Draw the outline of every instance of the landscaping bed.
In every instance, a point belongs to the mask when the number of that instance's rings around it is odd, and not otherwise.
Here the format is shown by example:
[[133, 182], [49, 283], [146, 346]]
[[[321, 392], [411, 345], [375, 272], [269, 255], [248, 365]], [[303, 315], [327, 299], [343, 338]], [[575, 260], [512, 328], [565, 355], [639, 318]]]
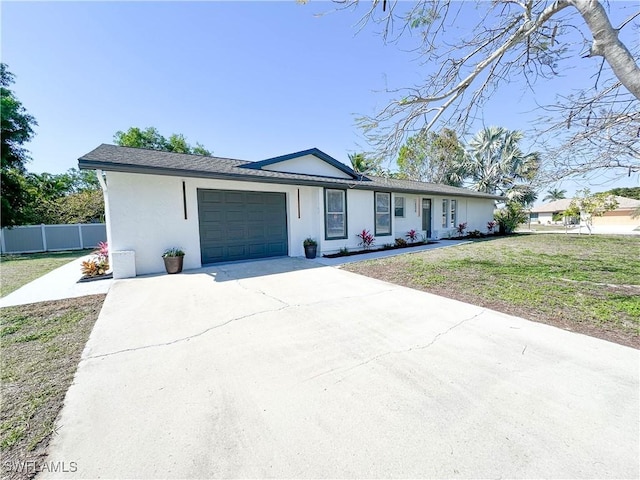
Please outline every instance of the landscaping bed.
[[406, 249], [429, 244], [439, 243], [435, 241], [422, 241], [404, 245], [387, 245], [382, 247], [376, 248], [372, 248], [355, 251], [340, 250], [340, 252], [333, 254], [324, 254], [323, 257], [328, 258], [337, 258], [347, 256], [359, 255], [364, 254], [381, 251], [395, 250], [402, 249]]
[[345, 265], [346, 270], [489, 308], [630, 346], [640, 349], [640, 278], [640, 241], [634, 236], [601, 236], [547, 234], [543, 235], [516, 235], [476, 241], [453, 248], [439, 249]]

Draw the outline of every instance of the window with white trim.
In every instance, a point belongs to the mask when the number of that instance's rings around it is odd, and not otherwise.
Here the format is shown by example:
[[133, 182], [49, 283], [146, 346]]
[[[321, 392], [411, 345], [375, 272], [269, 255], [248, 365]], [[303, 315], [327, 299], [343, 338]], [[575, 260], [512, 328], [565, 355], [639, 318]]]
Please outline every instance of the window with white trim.
[[325, 189], [325, 237], [327, 240], [336, 239], [342, 239], [347, 238], [347, 225], [346, 202], [346, 191], [337, 189]]
[[375, 192], [375, 235], [378, 236], [391, 235], [391, 193]]
[[397, 217], [404, 217], [405, 215], [405, 198], [396, 196], [395, 198], [394, 196], [394, 216]]
[[449, 226], [448, 220], [449, 210], [449, 202], [447, 199], [443, 199], [442, 202], [442, 219], [441, 224], [442, 228], [448, 228]]
[[450, 226], [452, 227], [456, 227], [457, 225], [457, 200], [452, 199], [451, 201], [450, 199]]

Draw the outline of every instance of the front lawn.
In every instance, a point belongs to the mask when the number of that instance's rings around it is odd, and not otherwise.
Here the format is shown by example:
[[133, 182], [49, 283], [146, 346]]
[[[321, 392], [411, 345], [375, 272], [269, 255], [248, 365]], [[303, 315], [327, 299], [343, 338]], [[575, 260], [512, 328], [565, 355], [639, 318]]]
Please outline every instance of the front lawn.
[[470, 243], [451, 248], [439, 249], [352, 264], [342, 267], [350, 271], [474, 304], [623, 344], [640, 348], [640, 238], [628, 236], [544, 234], [540, 235], [517, 235]]
[[94, 250], [77, 250], [79, 251], [37, 253], [33, 254], [9, 254], [0, 256], [0, 297], [3, 297], [16, 290], [22, 286], [61, 266], [77, 258], [90, 254]]
[[0, 362], [2, 403], [0, 409], [0, 450], [2, 458], [2, 478], [23, 479], [31, 478], [35, 475], [34, 463], [39, 464], [43, 461], [50, 436], [54, 433], [54, 423], [63, 403], [65, 394], [71, 383], [84, 347], [102, 306], [105, 295], [94, 295], [85, 297], [4, 308], [0, 310], [0, 347], [2, 351]]

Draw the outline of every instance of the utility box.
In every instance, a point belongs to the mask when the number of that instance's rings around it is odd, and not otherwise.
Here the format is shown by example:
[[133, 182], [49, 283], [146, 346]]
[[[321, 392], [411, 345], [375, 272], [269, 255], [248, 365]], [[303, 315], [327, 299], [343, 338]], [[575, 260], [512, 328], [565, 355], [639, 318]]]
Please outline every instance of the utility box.
[[135, 255], [135, 251], [113, 251], [111, 254], [111, 266], [114, 279], [131, 278], [136, 276]]

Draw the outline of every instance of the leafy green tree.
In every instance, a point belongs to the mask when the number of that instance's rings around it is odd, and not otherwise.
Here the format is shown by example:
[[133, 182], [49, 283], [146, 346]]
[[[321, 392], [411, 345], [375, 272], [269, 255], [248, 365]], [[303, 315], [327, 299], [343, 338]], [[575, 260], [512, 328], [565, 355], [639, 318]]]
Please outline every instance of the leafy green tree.
[[511, 201], [516, 201], [526, 205], [533, 203], [536, 197], [532, 184], [538, 173], [540, 166], [539, 154], [535, 152], [526, 154], [517, 146], [523, 136], [521, 132], [507, 130], [501, 127], [489, 127], [478, 132], [470, 142], [466, 162], [466, 172], [471, 180], [471, 188], [480, 192], [504, 195]]
[[[102, 193], [95, 173], [91, 171], [82, 171], [75, 169], [70, 169], [66, 173], [58, 174], [41, 173], [43, 174], [27, 173], [24, 177], [23, 188], [26, 194], [26, 200], [20, 211], [22, 224], [39, 224], [78, 223], [93, 221], [104, 217], [104, 205]], [[87, 211], [82, 211], [82, 205], [87, 205]]]
[[464, 164], [465, 156], [465, 150], [455, 131], [444, 127], [439, 133], [429, 132], [429, 138], [427, 154], [430, 161], [431, 167], [430, 182], [437, 183], [441, 183], [459, 187], [463, 185], [464, 178], [466, 173]]
[[408, 138], [404, 145], [399, 150], [397, 161], [398, 169], [401, 176], [406, 179], [418, 181], [427, 181], [429, 174], [429, 160], [427, 157], [428, 143], [428, 139], [426, 134], [422, 132]]
[[458, 186], [462, 185], [465, 174], [464, 165], [464, 149], [455, 132], [445, 128], [439, 133], [423, 131], [411, 137], [407, 141], [400, 149], [397, 161], [400, 176], [407, 179]]
[[131, 127], [126, 132], [120, 131], [116, 132], [114, 136], [114, 141], [117, 145], [179, 153], [202, 155], [210, 156], [211, 152], [205, 148], [202, 144], [198, 143], [193, 147], [187, 143], [186, 138], [181, 134], [172, 134], [168, 139], [161, 135], [157, 129], [153, 127], [149, 127], [143, 130], [137, 127]]
[[1, 152], [1, 222], [1, 227], [16, 225], [21, 223], [20, 211], [27, 201], [27, 195], [24, 188], [25, 163], [29, 161], [28, 151], [22, 146], [34, 136], [33, 128], [38, 125], [35, 118], [30, 115], [8, 87], [14, 83], [14, 76], [8, 69], [6, 64], [0, 62], [0, 114], [1, 132], [0, 136]]
[[592, 194], [588, 188], [577, 191], [568, 208], [563, 214], [567, 217], [579, 217], [581, 221], [586, 225], [591, 234], [593, 223], [593, 218], [602, 216], [607, 212], [616, 209], [619, 205], [614, 195], [606, 193], [600, 193]]
[[543, 201], [553, 201], [563, 199], [565, 199], [566, 190], [556, 189], [552, 189], [547, 192], [547, 194], [543, 199]]
[[609, 190], [605, 193], [607, 194], [640, 200], [640, 187], [631, 187], [627, 188], [623, 187], [614, 188]]
[[156, 128], [150, 127], [144, 130], [137, 127], [131, 127], [125, 132], [121, 131], [115, 132], [114, 139], [117, 145], [139, 148], [169, 151], [167, 147], [167, 140], [160, 134]]
[[104, 202], [102, 190], [84, 190], [61, 197], [55, 201], [57, 218], [55, 223], [81, 223], [104, 222]]

